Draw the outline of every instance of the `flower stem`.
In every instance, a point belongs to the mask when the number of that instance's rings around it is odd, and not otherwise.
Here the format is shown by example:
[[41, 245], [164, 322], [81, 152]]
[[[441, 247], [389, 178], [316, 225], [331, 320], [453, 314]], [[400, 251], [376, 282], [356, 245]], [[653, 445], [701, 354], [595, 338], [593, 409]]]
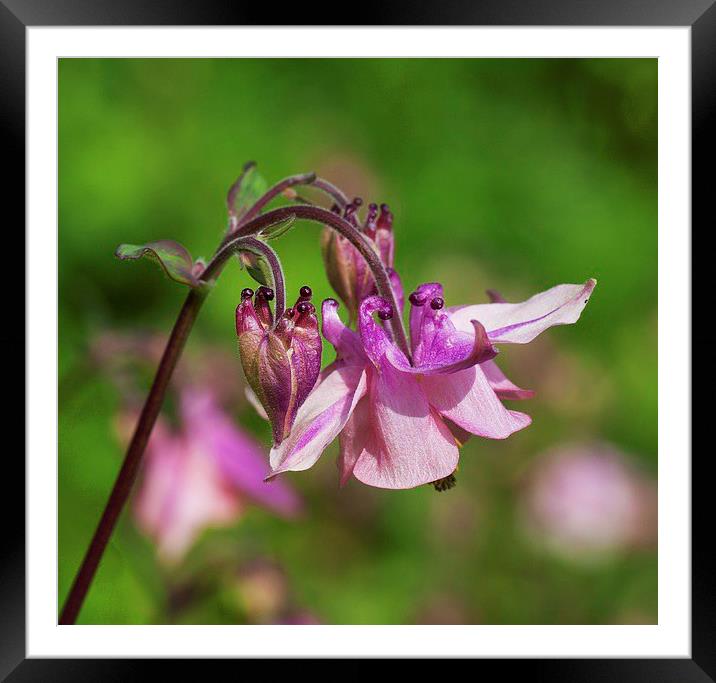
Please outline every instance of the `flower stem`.
[[276, 253], [264, 242], [253, 237], [245, 237], [234, 241], [236, 251], [248, 251], [262, 256], [266, 261], [271, 269], [273, 280], [273, 287], [275, 295], [274, 315], [276, 320], [280, 318], [285, 309], [286, 294], [285, 281], [280, 261]]
[[207, 292], [205, 288], [197, 288], [190, 291], [178, 316], [166, 346], [124, 460], [96, 530], [62, 609], [58, 624], [74, 624], [110, 537], [136, 478], [143, 454], [162, 405], [169, 381]]

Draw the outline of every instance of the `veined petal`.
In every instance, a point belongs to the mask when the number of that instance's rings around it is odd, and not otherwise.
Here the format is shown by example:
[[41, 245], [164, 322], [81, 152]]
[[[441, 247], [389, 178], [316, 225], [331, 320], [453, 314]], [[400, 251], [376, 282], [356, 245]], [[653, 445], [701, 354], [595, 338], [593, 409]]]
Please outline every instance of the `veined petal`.
[[272, 448], [270, 455], [271, 477], [285, 471], [298, 471], [310, 468], [318, 459], [323, 451], [341, 431], [358, 401], [366, 391], [365, 373], [362, 367], [354, 365], [336, 364], [336, 369], [325, 377], [312, 392], [298, 411], [291, 433], [281, 444]]
[[499, 398], [509, 400], [520, 400], [532, 398], [535, 393], [533, 390], [523, 389], [512, 383], [502, 372], [495, 362], [490, 360], [481, 364], [481, 368], [485, 374], [490, 385]]
[[359, 335], [344, 324], [338, 315], [339, 303], [333, 299], [325, 299], [322, 305], [322, 327], [323, 335], [334, 347], [339, 357], [348, 362], [357, 362], [363, 364], [367, 361]]
[[[443, 298], [443, 289], [441, 283], [425, 283], [416, 288], [410, 297], [411, 304], [410, 321], [411, 353], [415, 355], [422, 340], [423, 317], [431, 310], [429, 305], [431, 300], [437, 297]], [[431, 341], [426, 339], [424, 343]]]
[[479, 365], [447, 376], [431, 376], [423, 378], [423, 386], [429, 401], [433, 408], [463, 429], [479, 436], [496, 439], [503, 439], [530, 424], [532, 420], [528, 415], [506, 409], [496, 395]]
[[433, 375], [437, 374], [448, 375], [490, 360], [497, 355], [497, 350], [488, 339], [485, 329], [479, 322], [473, 320], [474, 335], [456, 331], [447, 316], [443, 315], [435, 320], [440, 329], [433, 335], [430, 348], [422, 348], [422, 353], [416, 353], [413, 360], [416, 366], [411, 366], [403, 354], [393, 347], [388, 350], [386, 357], [396, 369], [414, 374]]
[[364, 396], [356, 405], [350, 417], [346, 423], [339, 436], [340, 451], [337, 463], [341, 486], [345, 485], [353, 473], [353, 469], [358, 458], [365, 448], [371, 434], [372, 427], [370, 421], [370, 407], [368, 399]]
[[491, 341], [497, 343], [527, 343], [551, 326], [574, 323], [578, 320], [596, 284], [596, 279], [590, 279], [584, 285], [566, 284], [558, 285], [534, 296], [524, 302], [515, 304], [497, 303], [458, 307], [449, 309], [451, 319], [457, 329], [468, 332], [472, 320], [479, 320], [487, 330]]
[[389, 352], [403, 357], [405, 362], [409, 367], [407, 359], [397, 348], [384, 330], [373, 318], [374, 313], [398, 315], [392, 308], [386, 300], [379, 296], [371, 296], [364, 299], [360, 306], [358, 323], [362, 345], [370, 361], [377, 367], [381, 366], [383, 357]]
[[451, 433], [440, 417], [433, 412], [417, 379], [410, 375], [396, 371], [385, 362], [380, 373], [370, 370], [369, 400], [371, 431], [353, 467], [353, 475], [363, 483], [380, 488], [399, 489], [411, 488], [446, 477], [456, 469], [459, 457], [458, 447]]

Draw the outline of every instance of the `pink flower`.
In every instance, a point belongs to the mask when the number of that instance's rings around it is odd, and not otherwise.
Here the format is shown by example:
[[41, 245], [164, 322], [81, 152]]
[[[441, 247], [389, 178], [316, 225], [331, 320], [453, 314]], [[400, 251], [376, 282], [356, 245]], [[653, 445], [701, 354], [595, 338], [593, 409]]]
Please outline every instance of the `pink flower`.
[[304, 470], [312, 466], [335, 437], [340, 435], [339, 467], [341, 484], [354, 475], [359, 481], [375, 487], [397, 489], [410, 488], [444, 479], [455, 471], [459, 459], [457, 435], [467, 433], [500, 440], [531, 424], [530, 416], [504, 408], [500, 398], [523, 399], [532, 394], [510, 383], [492, 360], [497, 352], [494, 343], [526, 343], [553, 325], [574, 323], [579, 318], [597, 281], [591, 279], [583, 285], [558, 285], [519, 304], [495, 303], [445, 309], [441, 284], [424, 284], [411, 294], [410, 328], [412, 365], [372, 315], [387, 321], [393, 312], [383, 298], [371, 296], [360, 304], [357, 334], [343, 324], [337, 314], [338, 303], [329, 299], [323, 303], [323, 335], [337, 350], [338, 360], [323, 371], [319, 382], [298, 412], [293, 429], [286, 440], [270, 452], [271, 476], [287, 471]]
[[147, 448], [144, 476], [134, 504], [134, 511], [138, 524], [157, 543], [159, 556], [169, 564], [180, 560], [203, 530], [208, 527], [228, 525], [236, 521], [251, 502], [283, 516], [292, 517], [300, 511], [300, 500], [290, 488], [281, 482], [267, 484], [263, 481], [268, 469], [262, 448], [239, 429], [217, 404], [211, 391], [185, 389], [180, 396], [181, 429], [175, 432], [164, 422], [157, 423]]
[[526, 524], [531, 534], [559, 554], [574, 559], [589, 559], [652, 542], [656, 535], [656, 491], [654, 485], [639, 471], [629, 463], [628, 458], [614, 447], [604, 444], [588, 444], [564, 447], [537, 460], [526, 491], [525, 504]]

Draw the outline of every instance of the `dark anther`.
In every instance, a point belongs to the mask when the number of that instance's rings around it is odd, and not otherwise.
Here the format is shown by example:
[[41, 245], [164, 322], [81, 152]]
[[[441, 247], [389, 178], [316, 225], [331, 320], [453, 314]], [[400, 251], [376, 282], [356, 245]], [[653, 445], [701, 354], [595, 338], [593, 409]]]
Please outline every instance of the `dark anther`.
[[272, 289], [264, 286], [260, 286], [257, 291], [257, 297], [263, 299], [267, 301], [272, 301], [275, 295]]
[[422, 295], [417, 292], [414, 292], [409, 295], [409, 301], [415, 306], [423, 306], [426, 302], [426, 297]]
[[325, 303], [327, 303], [333, 306], [334, 306], [338, 307], [339, 305], [338, 301], [336, 299], [332, 298], [327, 298], [325, 301]]
[[312, 289], [308, 286], [302, 286], [299, 291], [300, 298], [309, 299], [312, 297]]
[[288, 318], [292, 318], [293, 317], [295, 312], [293, 308], [290, 307], [285, 310], [283, 315]]
[[389, 320], [393, 317], [393, 313], [392, 309], [387, 309], [385, 310], [380, 310], [378, 313], [378, 317], [382, 320]]
[[300, 314], [304, 314], [310, 311], [313, 305], [308, 302], [304, 301], [300, 301], [296, 306], [296, 311]]
[[431, 300], [430, 306], [431, 305], [432, 310], [439, 310], [443, 308], [444, 304], [444, 299], [440, 297], [436, 297]]
[[252, 289], [250, 288], [244, 288], [241, 292], [241, 299], [244, 300], [252, 297], [254, 293]]
[[362, 198], [356, 196], [353, 200], [352, 204], [356, 209], [361, 206], [363, 202]]
[[433, 482], [432, 483], [436, 491], [441, 492], [454, 488], [456, 485], [456, 478], [454, 473], [443, 478]]

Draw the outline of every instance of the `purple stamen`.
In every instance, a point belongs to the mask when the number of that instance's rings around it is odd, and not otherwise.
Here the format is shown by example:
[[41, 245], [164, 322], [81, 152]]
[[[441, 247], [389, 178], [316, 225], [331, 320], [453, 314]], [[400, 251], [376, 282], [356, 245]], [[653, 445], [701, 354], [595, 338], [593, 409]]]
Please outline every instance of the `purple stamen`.
[[385, 321], [389, 320], [393, 317], [393, 313], [392, 308], [388, 308], [388, 309], [381, 310], [378, 312], [378, 316], [381, 320]]
[[443, 308], [444, 306], [444, 299], [440, 297], [436, 297], [431, 300], [430, 306], [431, 305], [432, 310], [439, 310]]
[[250, 288], [244, 288], [241, 292], [241, 299], [244, 300], [253, 297], [254, 293], [254, 291]]
[[299, 295], [301, 299], [309, 300], [312, 296], [312, 289], [308, 286], [302, 286], [299, 291]]

